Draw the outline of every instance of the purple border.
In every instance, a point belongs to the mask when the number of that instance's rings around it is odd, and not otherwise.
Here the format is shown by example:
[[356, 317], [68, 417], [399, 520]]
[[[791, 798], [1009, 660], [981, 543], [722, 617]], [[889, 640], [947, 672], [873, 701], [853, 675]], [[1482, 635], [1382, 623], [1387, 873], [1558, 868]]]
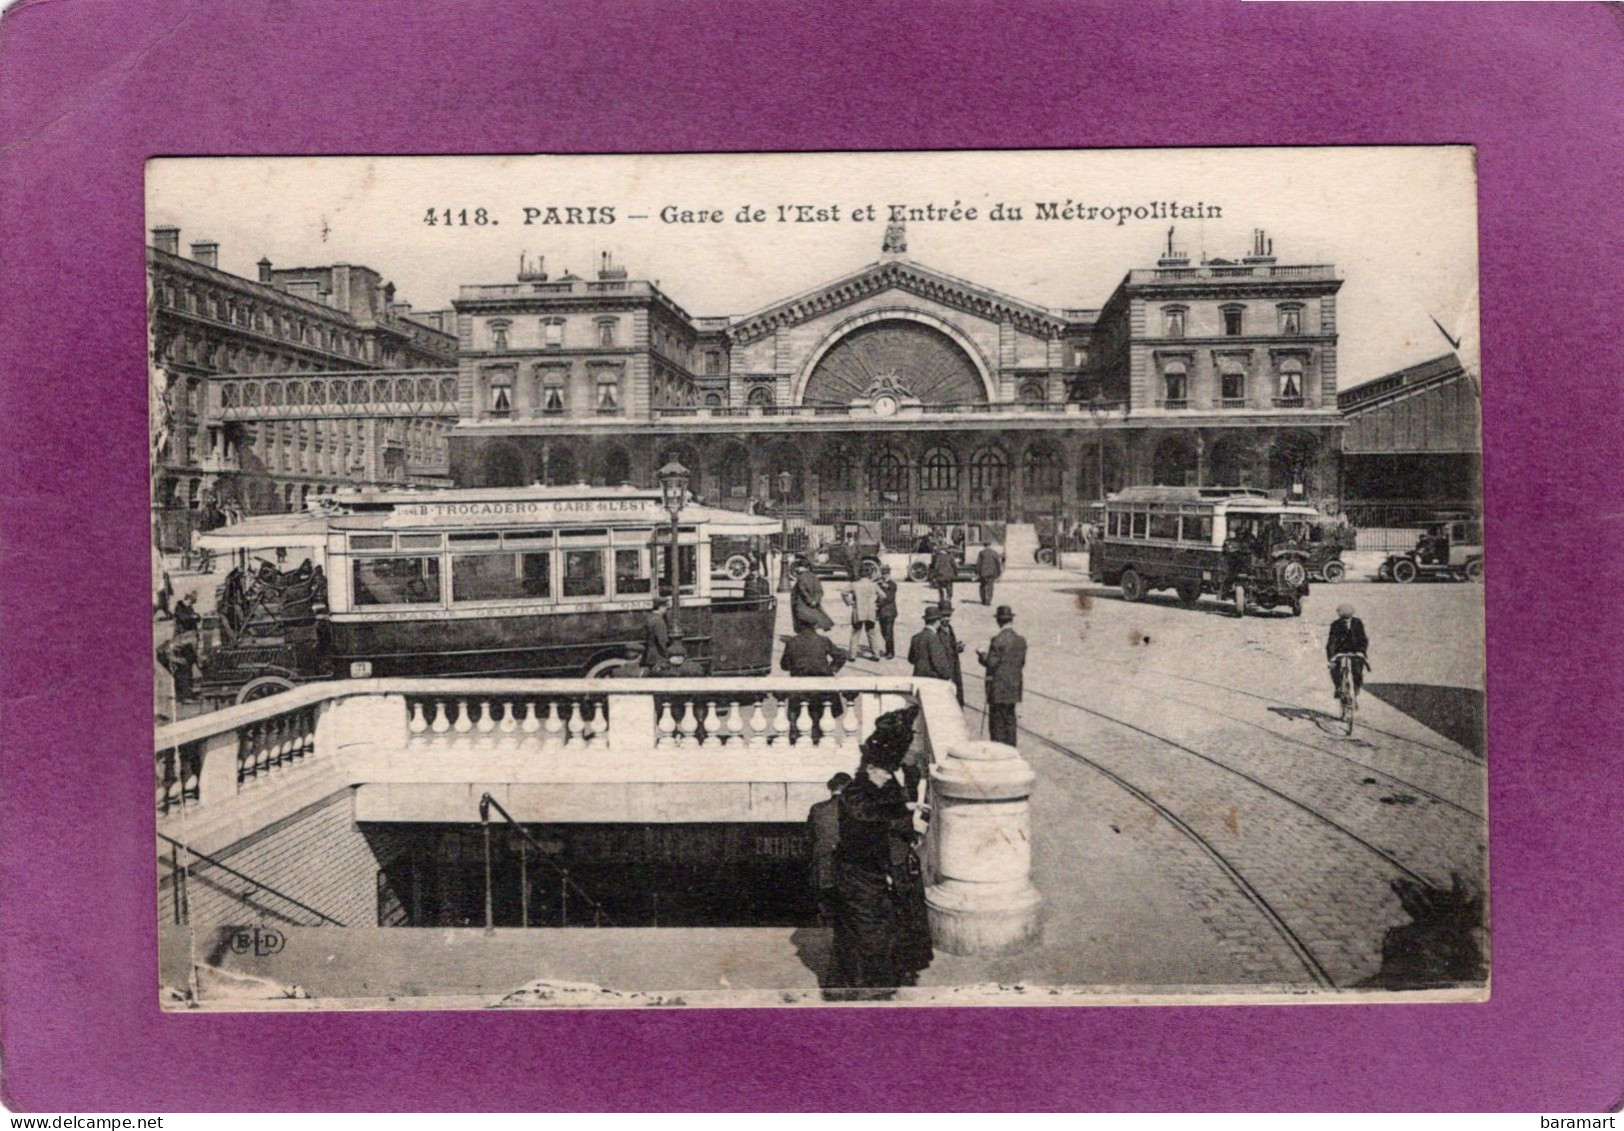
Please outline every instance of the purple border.
[[[22, 2], [7, 12], [0, 44], [0, 224], [4, 224], [4, 524], [0, 987], [5, 1102], [15, 1110], [967, 1109], [1601, 1110], [1624, 1093], [1624, 968], [1619, 917], [1617, 635], [1594, 630], [1624, 579], [1616, 535], [1597, 517], [1624, 512], [1617, 470], [1619, 325], [1624, 22], [1602, 5], [1061, 4], [734, 5], [712, 1], [551, 5], [482, 1], [352, 6], [321, 0]], [[161, 1017], [156, 1004], [149, 772], [142, 160], [158, 154], [475, 152], [1370, 143], [1471, 142], [1480, 149], [1487, 490], [1495, 561], [1489, 584], [1495, 998], [1483, 1006], [213, 1016]], [[857, 1048], [898, 1054], [885, 1079], [848, 1071]], [[1526, 532], [1558, 530], [1582, 502], [1568, 554]]]

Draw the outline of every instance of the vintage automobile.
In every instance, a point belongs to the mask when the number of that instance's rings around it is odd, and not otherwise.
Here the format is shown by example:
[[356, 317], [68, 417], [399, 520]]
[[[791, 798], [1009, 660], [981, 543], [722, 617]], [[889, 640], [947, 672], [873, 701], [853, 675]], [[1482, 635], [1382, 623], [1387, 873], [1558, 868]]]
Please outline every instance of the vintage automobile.
[[1413, 550], [1389, 556], [1378, 569], [1377, 580], [1410, 583], [1421, 577], [1482, 582], [1484, 575], [1482, 522], [1475, 519], [1450, 519], [1429, 524]]
[[1294, 530], [1318, 516], [1311, 506], [1281, 502], [1258, 490], [1244, 488], [1156, 486], [1127, 488], [1107, 499], [1103, 526], [1090, 551], [1090, 576], [1094, 581], [1120, 586], [1125, 599], [1138, 602], [1154, 590], [1172, 588], [1184, 604], [1194, 604], [1206, 592], [1233, 603], [1238, 616], [1250, 608], [1288, 607], [1294, 615], [1301, 615], [1302, 598], [1309, 593], [1308, 555]]
[[814, 573], [819, 576], [853, 580], [859, 576], [877, 577], [885, 548], [877, 523], [844, 520], [834, 522], [831, 536], [808, 555], [808, 560]]
[[1298, 540], [1302, 549], [1308, 554], [1307, 567], [1310, 579], [1333, 583], [1341, 582], [1346, 576], [1346, 564], [1341, 560], [1344, 552], [1355, 548], [1356, 532], [1352, 526], [1337, 518], [1322, 515], [1298, 525]]
[[937, 545], [945, 545], [954, 559], [957, 580], [973, 580], [976, 575], [976, 564], [982, 549], [990, 545], [1003, 559], [1004, 524], [959, 521], [955, 522], [906, 523], [901, 527], [900, 544], [908, 547], [907, 578], [920, 583], [927, 579], [934, 550]]

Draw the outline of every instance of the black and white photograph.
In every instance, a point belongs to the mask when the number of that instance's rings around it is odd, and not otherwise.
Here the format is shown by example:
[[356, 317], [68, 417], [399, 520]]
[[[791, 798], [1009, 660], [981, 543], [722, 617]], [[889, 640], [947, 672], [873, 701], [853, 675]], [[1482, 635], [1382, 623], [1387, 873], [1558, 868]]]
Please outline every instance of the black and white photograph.
[[1295, 1003], [1487, 1000], [1490, 942], [1476, 175], [1470, 146], [1399, 147], [156, 159], [148, 163], [146, 208], [159, 995], [166, 1011]]

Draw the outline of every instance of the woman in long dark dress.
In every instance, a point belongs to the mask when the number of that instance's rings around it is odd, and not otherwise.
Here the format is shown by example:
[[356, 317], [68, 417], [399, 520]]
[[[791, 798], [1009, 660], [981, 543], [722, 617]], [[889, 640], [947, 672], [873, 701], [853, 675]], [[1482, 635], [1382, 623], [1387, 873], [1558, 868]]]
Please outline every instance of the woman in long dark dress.
[[840, 836], [834, 859], [838, 903], [830, 973], [826, 981], [832, 997], [871, 999], [887, 996], [901, 985], [910, 984], [930, 959], [927, 929], [921, 954], [918, 913], [923, 907], [922, 879], [912, 852], [913, 830], [908, 797], [895, 776], [912, 743], [917, 706], [882, 715], [872, 736], [862, 745], [862, 760], [856, 779], [840, 794]]

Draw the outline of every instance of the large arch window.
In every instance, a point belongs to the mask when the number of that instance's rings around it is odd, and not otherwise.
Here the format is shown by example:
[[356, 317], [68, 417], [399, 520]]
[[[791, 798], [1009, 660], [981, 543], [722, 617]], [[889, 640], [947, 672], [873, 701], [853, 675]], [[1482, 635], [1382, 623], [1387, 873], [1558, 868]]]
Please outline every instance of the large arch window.
[[1185, 486], [1194, 484], [1196, 480], [1196, 455], [1193, 447], [1185, 438], [1177, 436], [1168, 436], [1162, 440], [1155, 450], [1153, 457], [1152, 478], [1155, 485]]
[[820, 457], [817, 466], [820, 491], [848, 491], [856, 489], [855, 474], [858, 463], [857, 459], [851, 451], [842, 447], [834, 447], [826, 450]]
[[1028, 447], [1023, 456], [1023, 481], [1025, 491], [1035, 494], [1051, 494], [1059, 492], [1061, 485], [1061, 462], [1054, 449], [1046, 444], [1035, 444]]
[[868, 474], [870, 490], [883, 496], [890, 495], [899, 499], [906, 494], [908, 486], [908, 465], [906, 460], [896, 452], [886, 450], [875, 455], [869, 462]]
[[738, 500], [748, 499], [751, 494], [750, 452], [737, 442], [729, 442], [718, 454], [716, 466], [719, 470], [723, 495], [727, 498]]
[[969, 469], [971, 490], [983, 498], [1000, 497], [1007, 491], [1009, 471], [1007, 458], [1001, 450], [993, 447], [983, 447], [971, 456]]
[[920, 490], [928, 492], [957, 492], [959, 484], [959, 464], [956, 454], [948, 447], [936, 446], [926, 451], [920, 465]]

